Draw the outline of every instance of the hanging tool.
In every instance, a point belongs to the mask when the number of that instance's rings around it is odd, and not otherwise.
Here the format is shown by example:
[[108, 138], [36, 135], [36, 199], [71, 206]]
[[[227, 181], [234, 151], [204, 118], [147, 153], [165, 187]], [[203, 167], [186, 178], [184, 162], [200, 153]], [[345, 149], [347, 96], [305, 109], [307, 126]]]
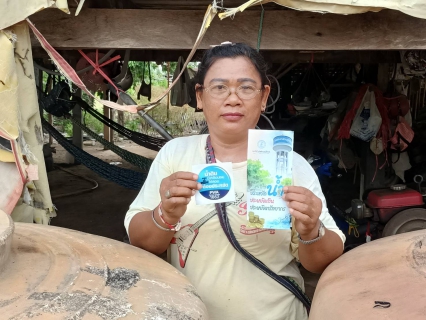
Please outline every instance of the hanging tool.
[[414, 176], [414, 182], [418, 184], [418, 188], [420, 193], [423, 194], [422, 191], [421, 185], [423, 181], [423, 176], [421, 175], [418, 175]]

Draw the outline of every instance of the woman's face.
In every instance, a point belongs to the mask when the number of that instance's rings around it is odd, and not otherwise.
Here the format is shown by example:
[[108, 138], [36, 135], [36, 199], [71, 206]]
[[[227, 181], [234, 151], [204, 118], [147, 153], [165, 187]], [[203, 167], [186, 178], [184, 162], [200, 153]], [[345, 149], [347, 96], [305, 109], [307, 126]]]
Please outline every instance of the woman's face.
[[[213, 97], [210, 93], [205, 90], [197, 90], [197, 107], [203, 110], [206, 120], [208, 124], [210, 133], [233, 135], [247, 135], [248, 129], [254, 129], [260, 116], [261, 110], [265, 108], [270, 89], [267, 85], [262, 88], [261, 79], [258, 71], [248, 58], [242, 57], [234, 58], [221, 58], [214, 62], [206, 74], [203, 84], [204, 88], [210, 88], [212, 85], [221, 87], [226, 86], [229, 88], [231, 93], [223, 98], [219, 98]], [[251, 86], [257, 89], [264, 89], [251, 99], [241, 99], [236, 93], [237, 88], [241, 86], [244, 88]]]

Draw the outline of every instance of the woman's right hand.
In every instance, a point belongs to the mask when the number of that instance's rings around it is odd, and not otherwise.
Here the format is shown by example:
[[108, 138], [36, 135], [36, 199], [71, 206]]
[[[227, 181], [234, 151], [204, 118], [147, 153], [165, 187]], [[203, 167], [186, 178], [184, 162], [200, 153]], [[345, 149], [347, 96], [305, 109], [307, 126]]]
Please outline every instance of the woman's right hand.
[[198, 176], [199, 175], [189, 172], [178, 171], [163, 179], [160, 185], [160, 193], [162, 205], [161, 206], [165, 221], [171, 224], [176, 224], [185, 213], [192, 196], [195, 195], [196, 190], [200, 190], [203, 186], [197, 182]]

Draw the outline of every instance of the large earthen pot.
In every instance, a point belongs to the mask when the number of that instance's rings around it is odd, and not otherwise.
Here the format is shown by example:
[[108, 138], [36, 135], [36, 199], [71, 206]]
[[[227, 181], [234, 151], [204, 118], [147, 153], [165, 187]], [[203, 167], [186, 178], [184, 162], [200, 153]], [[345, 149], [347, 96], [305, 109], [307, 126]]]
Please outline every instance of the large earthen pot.
[[183, 275], [174, 268], [159, 258], [145, 251], [114, 240], [57, 227], [18, 223], [14, 225], [9, 216], [0, 211], [0, 319], [103, 319], [107, 320], [120, 319], [178, 319], [195, 320], [208, 319], [206, 309], [195, 289]]
[[321, 276], [315, 292], [309, 320], [379, 320], [383, 319], [408, 320], [426, 319], [426, 230], [420, 230], [384, 238], [365, 244], [346, 253], [330, 265]]

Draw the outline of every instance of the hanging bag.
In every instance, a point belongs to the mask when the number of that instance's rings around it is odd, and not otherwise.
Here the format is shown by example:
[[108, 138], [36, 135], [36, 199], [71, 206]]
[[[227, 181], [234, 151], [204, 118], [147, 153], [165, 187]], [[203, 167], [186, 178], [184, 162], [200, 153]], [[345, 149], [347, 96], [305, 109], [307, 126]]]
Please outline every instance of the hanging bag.
[[399, 96], [390, 98], [384, 98], [384, 102], [386, 107], [388, 111], [388, 115], [390, 119], [397, 119], [399, 115], [400, 116], [404, 116], [409, 112], [410, 108], [409, 101], [406, 96], [402, 95]]
[[376, 104], [375, 92], [371, 90], [367, 90], [357, 111], [354, 119], [350, 129], [350, 135], [351, 135], [360, 139], [367, 142], [377, 135], [381, 125], [382, 119], [379, 111]]
[[414, 132], [410, 126], [404, 118], [405, 117], [399, 116], [399, 122], [395, 130], [394, 134], [390, 140], [391, 144], [391, 149], [395, 150], [399, 152], [406, 150], [412, 141], [414, 137]]
[[[138, 101], [140, 98], [140, 96], [144, 96], [148, 98], [148, 101], [152, 100], [151, 99], [151, 84], [152, 82], [150, 68], [150, 63], [148, 62], [144, 62], [142, 75], [142, 82], [140, 88], [138, 92]], [[149, 83], [148, 85], [145, 81], [145, 67], [146, 63], [148, 64]]]

